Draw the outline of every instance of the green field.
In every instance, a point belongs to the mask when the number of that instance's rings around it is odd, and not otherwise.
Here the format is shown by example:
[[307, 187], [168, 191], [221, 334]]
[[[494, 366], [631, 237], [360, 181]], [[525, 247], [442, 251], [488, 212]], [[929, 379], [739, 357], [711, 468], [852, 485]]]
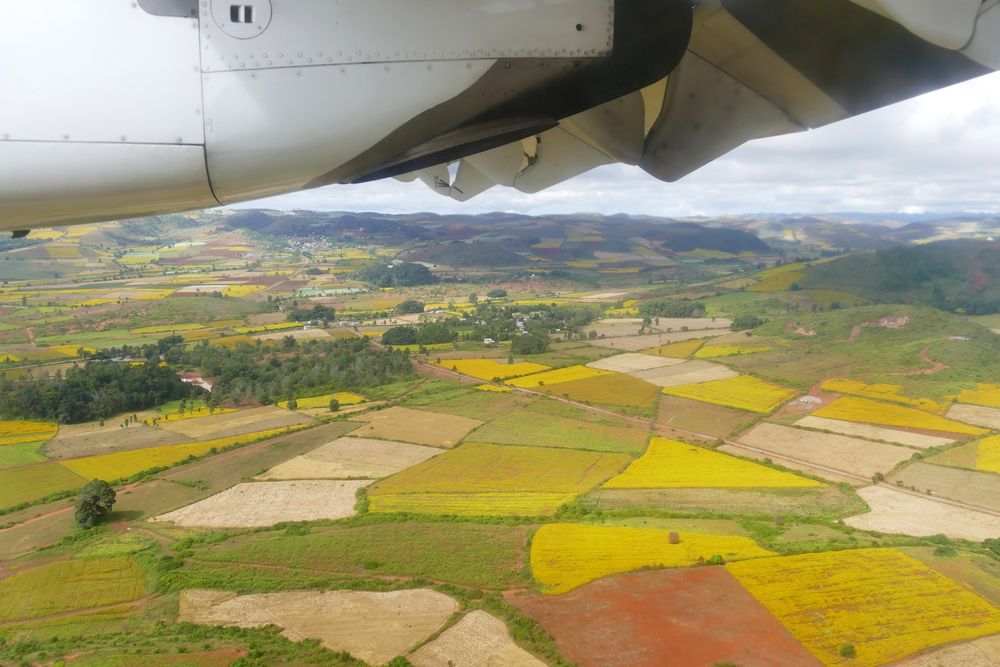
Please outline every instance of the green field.
[[0, 446], [0, 469], [10, 468], [29, 464], [42, 462], [46, 460], [45, 456], [41, 454], [41, 449], [46, 442], [42, 441], [40, 442], [33, 442]]
[[80, 488], [86, 484], [87, 480], [58, 463], [40, 463], [42, 464], [0, 470], [0, 510], [36, 501], [51, 495]]
[[[196, 565], [211, 564], [217, 567], [226, 563], [272, 567], [303, 572], [358, 576], [366, 575], [420, 578], [479, 588], [503, 589], [530, 583], [521, 565], [527, 542], [529, 528], [522, 526], [482, 525], [466, 523], [421, 523], [405, 521], [350, 527], [329, 527], [315, 528], [303, 535], [289, 534], [285, 531], [267, 533], [247, 538], [235, 538], [218, 544], [196, 549], [192, 560]], [[242, 583], [241, 591], [253, 590], [254, 582], [248, 581]], [[182, 569], [177, 575], [177, 583], [184, 580], [186, 572]]]
[[482, 442], [502, 444], [561, 448], [641, 454], [645, 447], [647, 436], [646, 432], [623, 421], [596, 415], [574, 407], [546, 400], [508, 413], [488, 423], [470, 434], [470, 439]]
[[146, 574], [131, 557], [61, 561], [13, 575], [0, 581], [0, 598], [4, 602], [0, 607], [0, 623], [30, 619], [135, 600], [146, 593]]

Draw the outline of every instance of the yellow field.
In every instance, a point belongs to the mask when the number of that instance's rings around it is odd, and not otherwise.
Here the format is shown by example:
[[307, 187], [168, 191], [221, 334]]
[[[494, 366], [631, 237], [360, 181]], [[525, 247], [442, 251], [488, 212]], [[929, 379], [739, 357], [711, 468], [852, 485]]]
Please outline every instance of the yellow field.
[[796, 391], [750, 376], [743, 375], [727, 379], [665, 388], [662, 393], [758, 413], [768, 413], [775, 409], [782, 403], [795, 395]]
[[755, 346], [749, 345], [733, 345], [724, 344], [720, 345], [712, 345], [703, 347], [695, 353], [695, 358], [707, 358], [724, 357], [770, 351], [771, 347], [764, 345], [759, 345]]
[[211, 340], [211, 343], [217, 345], [222, 345], [226, 347], [236, 347], [241, 344], [245, 344], [254, 345], [254, 339], [249, 336], [243, 335], [233, 336], [223, 337]]
[[610, 489], [686, 488], [801, 488], [823, 486], [820, 482], [724, 454], [666, 438], [653, 437], [644, 455], [631, 463], [624, 472], [605, 483], [601, 488]]
[[575, 498], [576, 494], [541, 492], [477, 492], [473, 493], [420, 493], [382, 494], [369, 496], [369, 507], [371, 512], [384, 513], [404, 512], [408, 513], [471, 516], [538, 516], [551, 515], [560, 506]]
[[671, 358], [686, 359], [696, 352], [704, 344], [706, 339], [694, 339], [690, 340], [674, 343], [644, 350], [645, 353]]
[[800, 263], [795, 264], [790, 264], [765, 270], [758, 274], [759, 282], [747, 288], [750, 291], [756, 292], [777, 291], [784, 291], [789, 289], [791, 285], [802, 279], [805, 275], [804, 270], [807, 265]]
[[1000, 436], [992, 436], [979, 442], [977, 452], [976, 469], [1000, 474]]
[[54, 240], [62, 238], [65, 234], [65, 230], [60, 230], [49, 228], [45, 228], [43, 229], [37, 229], [31, 230], [27, 238], [34, 240]]
[[499, 385], [487, 384], [479, 385], [476, 388], [482, 391], [492, 392], [497, 393], [509, 393], [514, 391], [513, 388]]
[[91, 306], [104, 305], [113, 303], [117, 303], [117, 299], [105, 298], [92, 298], [72, 302], [68, 305], [75, 307]]
[[[980, 637], [1000, 632], [1000, 611], [981, 598], [921, 563], [894, 549], [862, 549], [762, 559], [729, 564], [727, 568], [805, 647], [825, 665], [850, 665], [866, 667], [889, 663], [935, 645]], [[839, 653], [844, 643], [855, 646], [856, 658], [843, 658]]]
[[[179, 411], [175, 411], [155, 416], [156, 421], [159, 424], [197, 418], [234, 412], [238, 410], [234, 408], [217, 408], [210, 412], [206, 406], [197, 406], [186, 411], [182, 415]], [[151, 420], [147, 418], [142, 421], [148, 424]]]
[[0, 353], [0, 363], [8, 362], [12, 363], [16, 363], [22, 361], [22, 358], [12, 354], [8, 353]]
[[846, 379], [832, 379], [825, 381], [822, 385], [823, 390], [836, 393], [854, 395], [868, 398], [884, 400], [906, 404], [926, 411], [939, 413], [943, 410], [942, 406], [933, 400], [920, 398], [914, 399], [901, 394], [902, 389], [901, 385], [885, 384], [868, 384]]
[[911, 408], [879, 402], [863, 398], [846, 396], [837, 399], [828, 405], [813, 413], [814, 416], [853, 422], [868, 423], [885, 426], [908, 427], [968, 435], [982, 435], [988, 431]]
[[82, 257], [78, 247], [74, 245], [75, 246], [49, 246], [45, 248], [50, 257], [54, 259], [78, 259]]
[[297, 322], [281, 322], [279, 323], [261, 325], [250, 327], [240, 327], [234, 328], [234, 332], [238, 334], [248, 334], [261, 333], [285, 330], [301, 328], [303, 325]]
[[56, 431], [51, 432], [30, 434], [9, 436], [0, 436], [0, 446], [21, 444], [26, 443], [44, 441], [49, 439], [54, 436]]
[[492, 359], [444, 359], [435, 365], [483, 380], [492, 380], [496, 378], [505, 379], [538, 373], [552, 369], [545, 365], [527, 362], [521, 362], [510, 364]]
[[580, 365], [576, 365], [535, 374], [507, 381], [510, 385], [521, 388], [533, 388], [605, 375], [610, 374], [610, 372]]
[[180, 324], [142, 327], [130, 330], [130, 333], [137, 335], [163, 333], [182, 332], [203, 329], [205, 325], [194, 323], [178, 323]]
[[248, 296], [262, 290], [266, 286], [260, 285], [231, 285], [222, 290], [222, 295], [227, 297], [240, 298]]
[[54, 423], [29, 421], [0, 421], [0, 437], [31, 435], [37, 435], [37, 439], [49, 436], [44, 434], [52, 434], [57, 430], [58, 426]]
[[970, 389], [962, 390], [959, 395], [957, 401], [963, 403], [978, 405], [988, 407], [1000, 408], [1000, 385], [992, 384], [977, 384], [975, 389]]
[[[296, 399], [297, 405], [297, 409], [305, 409], [328, 408], [331, 399], [336, 399], [341, 406], [356, 405], [364, 402], [369, 399], [361, 395], [351, 392], [337, 392], [313, 397]], [[288, 401], [277, 402], [277, 406], [283, 408], [288, 408]]]
[[79, 349], [83, 348], [85, 352], [90, 353], [96, 352], [95, 348], [82, 345], [49, 345], [47, 349], [61, 355], [72, 357], [77, 357]]
[[668, 530], [576, 524], [546, 524], [536, 532], [531, 542], [530, 563], [533, 576], [547, 594], [562, 594], [589, 582], [609, 575], [626, 572], [646, 567], [687, 567], [706, 561], [717, 554], [727, 561], [774, 556], [773, 552], [763, 549], [748, 537], [682, 532], [678, 532], [679, 542], [671, 545]]
[[191, 455], [196, 457], [206, 455], [213, 449], [219, 451], [232, 447], [277, 436], [292, 430], [288, 428], [281, 428], [195, 443], [163, 446], [86, 457], [60, 462], [64, 467], [79, 475], [88, 479], [103, 479], [109, 481], [126, 478], [141, 472], [154, 468], [171, 466], [182, 461]]

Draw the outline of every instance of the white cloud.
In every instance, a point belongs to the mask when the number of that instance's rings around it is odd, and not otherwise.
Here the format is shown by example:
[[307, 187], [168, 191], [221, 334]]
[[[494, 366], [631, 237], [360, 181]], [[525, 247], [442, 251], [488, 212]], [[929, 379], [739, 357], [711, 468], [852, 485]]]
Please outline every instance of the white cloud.
[[465, 213], [512, 211], [525, 214], [571, 213], [585, 211], [673, 216], [757, 212], [813, 212], [856, 211], [872, 212], [961, 211], [1000, 212], [1000, 75], [996, 73], [812, 131], [751, 142], [674, 184], [660, 182], [636, 167], [616, 165], [601, 168], [532, 196], [499, 186], [464, 204], [436, 195], [419, 182], [405, 183], [389, 180], [355, 186], [335, 186], [248, 203], [241, 207], [359, 211]]

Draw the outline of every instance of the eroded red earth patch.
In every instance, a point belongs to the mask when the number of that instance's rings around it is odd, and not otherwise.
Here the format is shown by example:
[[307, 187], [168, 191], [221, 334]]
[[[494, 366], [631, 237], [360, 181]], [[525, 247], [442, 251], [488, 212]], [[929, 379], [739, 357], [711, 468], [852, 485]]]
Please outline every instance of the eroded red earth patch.
[[646, 572], [604, 578], [562, 596], [546, 596], [528, 593], [507, 594], [508, 601], [539, 622], [554, 639], [566, 657], [581, 664], [605, 667], [661, 667], [668, 665], [695, 667], [729, 661], [744, 667], [765, 667], [810, 666], [819, 664], [737, 580], [722, 567], [700, 567], [685, 569]]

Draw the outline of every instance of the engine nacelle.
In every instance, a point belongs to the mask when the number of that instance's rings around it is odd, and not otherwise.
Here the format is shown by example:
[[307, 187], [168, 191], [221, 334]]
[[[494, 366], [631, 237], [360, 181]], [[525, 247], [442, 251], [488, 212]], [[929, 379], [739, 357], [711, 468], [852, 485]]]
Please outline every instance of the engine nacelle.
[[28, 3], [6, 0], [6, 19], [0, 26], [0, 90], [0, 229], [17, 229], [139, 216], [216, 206], [335, 183], [351, 183], [402, 174], [491, 149], [551, 129], [563, 119], [638, 90], [666, 76], [683, 57], [691, 32], [692, 10], [688, 0], [39, 0]]

